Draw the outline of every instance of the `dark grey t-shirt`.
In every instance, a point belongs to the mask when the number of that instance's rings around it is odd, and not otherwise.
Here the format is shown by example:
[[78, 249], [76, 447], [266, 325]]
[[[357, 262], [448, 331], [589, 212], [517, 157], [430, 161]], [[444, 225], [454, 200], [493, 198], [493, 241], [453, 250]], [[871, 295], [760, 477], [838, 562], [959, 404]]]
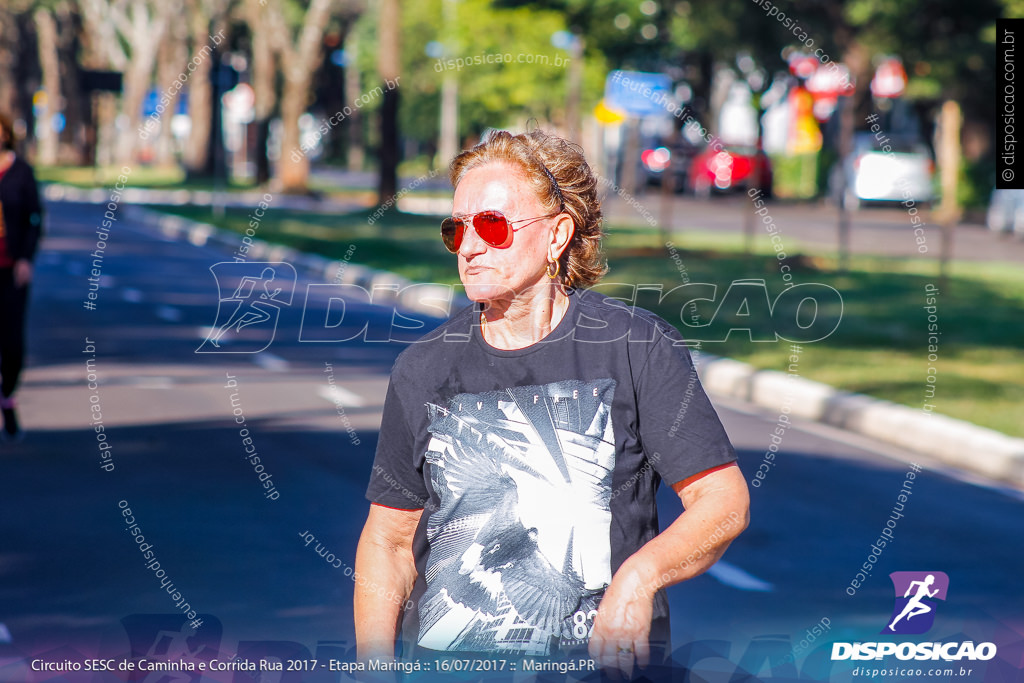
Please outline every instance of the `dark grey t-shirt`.
[[[662, 479], [670, 485], [737, 458], [726, 434], [699, 382], [688, 351], [676, 329], [652, 313], [587, 290], [571, 292], [568, 312], [547, 338], [527, 348], [509, 351], [493, 348], [480, 337], [479, 306], [472, 305], [404, 351], [396, 360], [387, 394], [379, 440], [367, 495], [371, 502], [398, 509], [425, 509], [412, 543], [418, 575], [402, 625], [405, 644], [433, 650], [547, 656], [585, 646], [603, 592], [621, 563], [659, 532], [654, 492]], [[656, 597], [651, 642], [667, 637], [667, 601], [662, 591]]]

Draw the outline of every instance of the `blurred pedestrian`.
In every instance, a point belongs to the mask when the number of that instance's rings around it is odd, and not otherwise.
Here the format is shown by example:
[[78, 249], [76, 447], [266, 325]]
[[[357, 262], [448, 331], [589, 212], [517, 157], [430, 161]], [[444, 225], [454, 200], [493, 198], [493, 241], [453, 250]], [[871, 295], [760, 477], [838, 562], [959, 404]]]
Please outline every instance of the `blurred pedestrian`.
[[0, 113], [0, 407], [3, 419], [3, 437], [16, 438], [20, 431], [16, 413], [15, 394], [24, 361], [25, 345], [25, 322], [30, 283], [33, 275], [33, 261], [42, 230], [42, 211], [36, 181], [31, 166], [14, 151], [16, 138], [11, 119]]

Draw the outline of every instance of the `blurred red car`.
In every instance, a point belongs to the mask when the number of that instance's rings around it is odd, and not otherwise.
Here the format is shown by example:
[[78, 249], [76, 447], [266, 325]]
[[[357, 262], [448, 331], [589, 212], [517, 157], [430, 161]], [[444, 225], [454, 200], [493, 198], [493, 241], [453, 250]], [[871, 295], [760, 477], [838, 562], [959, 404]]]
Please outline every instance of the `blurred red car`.
[[760, 188], [764, 196], [771, 196], [772, 180], [772, 173], [770, 161], [765, 153], [752, 147], [724, 147], [719, 151], [709, 147], [695, 157], [692, 162], [690, 170], [690, 184], [695, 195], [707, 197], [714, 191], [722, 192], [737, 189], [747, 190], [751, 188]]

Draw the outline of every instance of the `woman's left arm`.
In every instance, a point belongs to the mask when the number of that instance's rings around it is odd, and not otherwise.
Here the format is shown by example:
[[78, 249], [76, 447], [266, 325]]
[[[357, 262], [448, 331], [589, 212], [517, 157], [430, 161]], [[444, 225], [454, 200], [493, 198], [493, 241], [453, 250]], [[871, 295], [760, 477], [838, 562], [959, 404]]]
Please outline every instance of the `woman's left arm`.
[[25, 204], [25, 213], [27, 225], [24, 226], [24, 232], [21, 242], [21, 252], [15, 260], [13, 275], [16, 286], [20, 288], [26, 286], [31, 282], [33, 275], [33, 261], [42, 232], [43, 210], [39, 195], [38, 186], [31, 167], [25, 164], [24, 182], [20, 195]]
[[749, 494], [745, 480], [735, 463], [704, 471], [672, 486], [686, 509], [671, 525], [628, 558], [616, 572], [601, 601], [589, 645], [589, 653], [603, 667], [618, 669], [631, 676], [634, 660], [643, 668], [649, 661], [648, 639], [652, 620], [654, 595], [660, 589], [697, 576], [713, 565], [723, 554], [729, 545], [747, 526], [749, 519]]

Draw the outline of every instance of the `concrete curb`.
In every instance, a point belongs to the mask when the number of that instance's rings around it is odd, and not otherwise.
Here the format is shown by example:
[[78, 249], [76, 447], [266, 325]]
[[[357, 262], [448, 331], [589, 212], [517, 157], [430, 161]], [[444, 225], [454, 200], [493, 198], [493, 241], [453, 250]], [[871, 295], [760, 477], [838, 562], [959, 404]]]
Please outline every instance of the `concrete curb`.
[[[933, 414], [869, 396], [850, 393], [788, 373], [758, 369], [741, 361], [700, 354], [697, 364], [703, 387], [711, 394], [735, 398], [782, 412], [787, 405], [789, 415], [809, 419], [937, 458], [943, 463], [1024, 488], [1024, 440], [940, 414]], [[377, 270], [354, 263], [332, 260], [254, 238], [247, 256], [274, 261], [285, 261], [323, 281], [357, 285], [369, 291], [374, 303], [395, 303], [406, 309], [441, 318], [471, 302], [463, 295], [456, 295], [449, 307], [453, 292], [451, 286], [414, 282], [389, 271]], [[234, 250], [241, 244], [242, 236], [212, 225], [127, 204], [123, 209], [128, 216], [157, 229], [168, 238], [185, 240], [198, 246], [211, 244]], [[98, 191], [103, 195], [77, 201], [106, 201], [107, 190]], [[47, 196], [59, 201], [63, 196]]]
[[[253, 237], [246, 258], [251, 261], [265, 260], [287, 262], [322, 284], [336, 284], [353, 285], [365, 289], [375, 304], [396, 304], [404, 309], [443, 319], [471, 302], [462, 294], [455, 293], [452, 286], [435, 283], [418, 283], [393, 273], [341, 260], [333, 260]], [[205, 223], [128, 204], [123, 206], [124, 214], [134, 220], [156, 229], [167, 238], [185, 241], [197, 246], [213, 245], [233, 253], [242, 243], [242, 235]]]
[[783, 372], [759, 369], [739, 361], [702, 354], [697, 368], [703, 385], [709, 393], [741, 399], [760, 406], [823, 423], [934, 457], [946, 464], [1018, 486], [1024, 486], [1024, 439], [1016, 438], [961, 420], [919, 410], [868, 396], [841, 391], [830, 386]]
[[118, 192], [110, 186], [84, 188], [58, 183], [45, 183], [42, 188], [42, 195], [46, 200], [105, 204], [112, 201], [124, 205], [209, 205], [218, 204], [225, 207], [238, 208], [253, 208], [269, 194], [277, 206], [300, 211], [330, 211], [343, 212], [363, 208], [361, 204], [340, 202], [324, 198], [278, 194], [256, 190], [215, 192], [207, 190], [140, 188], [126, 187]]

